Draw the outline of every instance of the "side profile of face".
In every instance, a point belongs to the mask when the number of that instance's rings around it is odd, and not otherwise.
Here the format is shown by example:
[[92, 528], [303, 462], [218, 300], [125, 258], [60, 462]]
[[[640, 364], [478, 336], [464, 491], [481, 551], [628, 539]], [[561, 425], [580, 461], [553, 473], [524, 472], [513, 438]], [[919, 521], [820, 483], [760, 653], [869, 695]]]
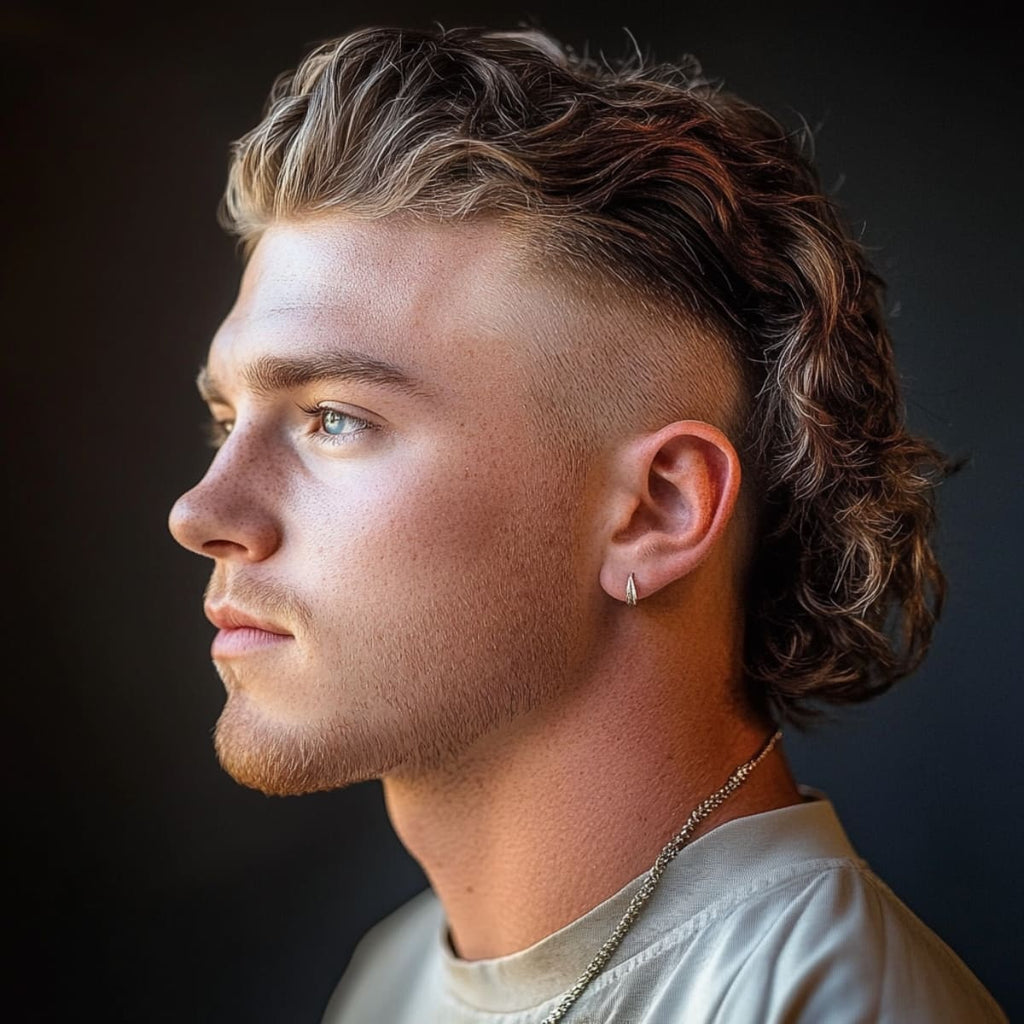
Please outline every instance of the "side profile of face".
[[221, 763], [240, 782], [274, 794], [331, 788], [393, 772], [423, 773], [448, 764], [484, 734], [574, 685], [600, 612], [599, 563], [582, 538], [588, 513], [581, 482], [566, 471], [556, 438], [545, 437], [531, 413], [531, 364], [524, 346], [505, 325], [528, 318], [539, 334], [553, 311], [536, 302], [527, 311], [500, 226], [486, 221], [448, 226], [396, 221], [359, 221], [335, 214], [271, 226], [262, 236], [244, 273], [237, 301], [213, 339], [201, 384], [222, 440], [205, 477], [174, 504], [169, 525], [179, 543], [214, 562], [205, 611], [220, 629], [212, 653], [227, 692], [215, 739]]

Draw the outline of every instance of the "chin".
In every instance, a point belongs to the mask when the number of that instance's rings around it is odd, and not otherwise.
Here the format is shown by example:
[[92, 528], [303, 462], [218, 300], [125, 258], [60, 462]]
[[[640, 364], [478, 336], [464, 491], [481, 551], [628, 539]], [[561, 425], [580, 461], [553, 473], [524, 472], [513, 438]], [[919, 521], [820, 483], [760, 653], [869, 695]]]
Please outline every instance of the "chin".
[[214, 745], [220, 765], [237, 783], [272, 796], [291, 796], [342, 788], [355, 783], [380, 776], [381, 772], [362, 759], [353, 759], [346, 743], [335, 730], [324, 724], [301, 727], [272, 720], [263, 715], [248, 701], [235, 694], [230, 697], [217, 723], [214, 735]]

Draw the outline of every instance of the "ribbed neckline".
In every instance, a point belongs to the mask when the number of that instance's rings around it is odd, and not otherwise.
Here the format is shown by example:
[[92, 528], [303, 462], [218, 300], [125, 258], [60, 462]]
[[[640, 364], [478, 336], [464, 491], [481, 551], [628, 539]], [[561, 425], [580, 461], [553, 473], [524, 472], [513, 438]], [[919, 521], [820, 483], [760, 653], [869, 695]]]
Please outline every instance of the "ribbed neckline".
[[[851, 859], [863, 864], [850, 843], [826, 794], [811, 787], [799, 786], [804, 803], [732, 819], [693, 841], [670, 863], [655, 892], [602, 974], [632, 957], [722, 897], [741, 890], [775, 872], [819, 859]], [[442, 919], [437, 939], [445, 988], [460, 1001], [482, 1011], [507, 1012], [533, 1007], [565, 992], [572, 986], [622, 917], [627, 905], [647, 874], [646, 870], [613, 895], [567, 925], [524, 950], [498, 958], [468, 961], [455, 956], [448, 939], [447, 922]]]

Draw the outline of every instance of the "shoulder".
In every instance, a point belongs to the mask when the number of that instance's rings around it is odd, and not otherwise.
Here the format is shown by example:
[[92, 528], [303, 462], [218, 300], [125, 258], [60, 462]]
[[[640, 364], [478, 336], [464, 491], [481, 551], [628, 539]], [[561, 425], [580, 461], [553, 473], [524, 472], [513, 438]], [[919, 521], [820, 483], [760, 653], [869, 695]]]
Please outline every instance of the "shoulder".
[[[430, 985], [443, 919], [443, 911], [433, 891], [428, 887], [402, 905], [371, 928], [356, 946], [349, 964], [333, 993], [324, 1014], [324, 1024], [374, 1019], [386, 1011], [390, 992], [404, 1004], [412, 988]], [[394, 1021], [401, 1020], [396, 1002]], [[371, 1016], [364, 1015], [372, 1008]]]
[[416, 947], [436, 940], [443, 918], [443, 911], [434, 891], [428, 886], [409, 899], [371, 928], [360, 942], [354, 955], [365, 955], [367, 951], [383, 946], [397, 946]]
[[[833, 860], [807, 866], [748, 900], [736, 904], [721, 923], [726, 932], [740, 931], [747, 956], [737, 970], [728, 996], [749, 1012], [752, 998], [758, 1002], [757, 1020], [774, 1021], [886, 1022], [925, 1021], [1003, 1022], [1005, 1018], [996, 1003], [958, 956], [861, 861]], [[746, 1019], [742, 1012], [721, 1019]]]

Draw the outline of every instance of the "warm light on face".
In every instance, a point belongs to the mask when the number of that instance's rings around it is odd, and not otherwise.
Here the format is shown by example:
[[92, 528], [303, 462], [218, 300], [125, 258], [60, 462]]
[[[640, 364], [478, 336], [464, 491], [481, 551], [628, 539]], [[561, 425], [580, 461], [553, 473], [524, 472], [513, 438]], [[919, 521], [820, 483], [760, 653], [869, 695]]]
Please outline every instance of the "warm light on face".
[[493, 226], [425, 227], [326, 219], [270, 228], [246, 269], [237, 302], [214, 339], [200, 385], [215, 422], [218, 447], [206, 477], [176, 503], [170, 522], [180, 543], [214, 560], [207, 610], [223, 628], [213, 653], [228, 694], [216, 735], [221, 762], [242, 782], [272, 792], [295, 792], [332, 787], [394, 771], [424, 771], [456, 758], [481, 735], [550, 698], [568, 683], [584, 647], [576, 535], [583, 510], [549, 439], [537, 434], [525, 345], [499, 328], [517, 294], [497, 230]]

